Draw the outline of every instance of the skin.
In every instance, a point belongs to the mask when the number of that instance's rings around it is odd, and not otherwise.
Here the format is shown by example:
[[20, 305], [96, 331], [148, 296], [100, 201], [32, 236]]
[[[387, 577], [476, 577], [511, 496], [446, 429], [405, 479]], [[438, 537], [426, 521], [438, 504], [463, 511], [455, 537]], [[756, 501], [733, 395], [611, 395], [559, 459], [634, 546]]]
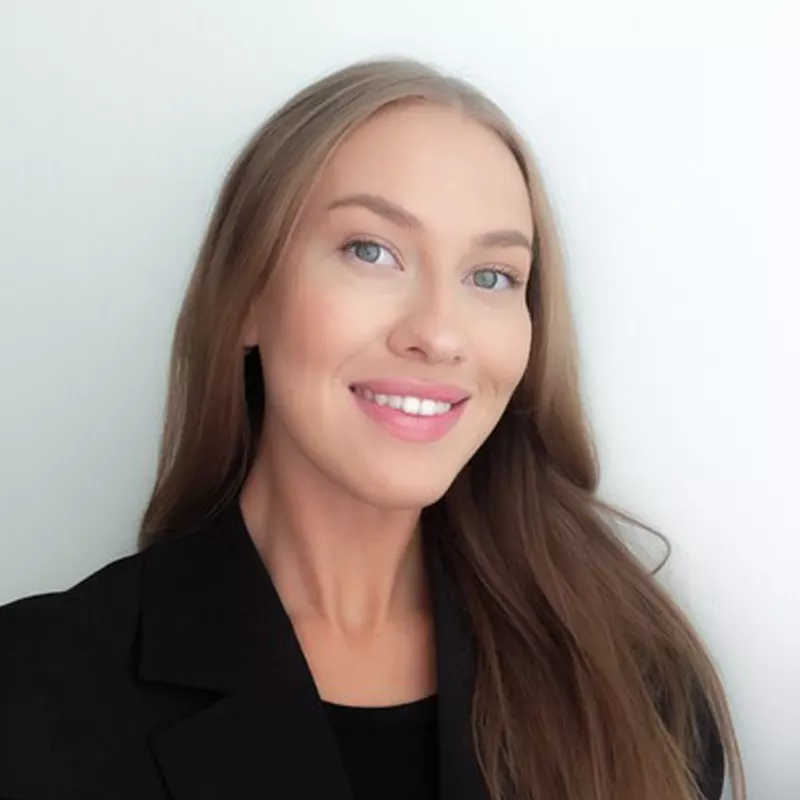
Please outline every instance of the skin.
[[[455, 110], [417, 103], [385, 110], [365, 123], [340, 146], [315, 185], [286, 258], [269, 288], [253, 305], [243, 331], [243, 345], [259, 345], [269, 406], [257, 457], [239, 500], [248, 529], [275, 583], [324, 700], [355, 705], [384, 705], [405, 702], [436, 691], [431, 612], [418, 524], [421, 509], [439, 499], [497, 423], [526, 367], [532, 330], [523, 292], [529, 275], [533, 226], [529, 197], [518, 164], [497, 135]], [[438, 442], [413, 444], [395, 439], [362, 412], [349, 389], [354, 382], [386, 378], [456, 384], [470, 393], [464, 412], [453, 429]]]

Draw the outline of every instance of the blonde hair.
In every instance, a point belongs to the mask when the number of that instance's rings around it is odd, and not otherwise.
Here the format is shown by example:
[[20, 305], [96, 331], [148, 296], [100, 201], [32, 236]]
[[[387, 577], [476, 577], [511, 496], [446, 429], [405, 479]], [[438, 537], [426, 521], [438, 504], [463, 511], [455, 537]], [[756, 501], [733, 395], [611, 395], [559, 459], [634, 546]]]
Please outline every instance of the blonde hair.
[[374, 114], [396, 103], [425, 102], [455, 108], [495, 132], [514, 155], [528, 188], [534, 221], [533, 271], [526, 297], [533, 327], [529, 367], [501, 421], [440, 502], [423, 512], [423, 523], [434, 535], [468, 608], [477, 643], [477, 675], [473, 704], [473, 740], [492, 798], [569, 798], [573, 800], [690, 800], [699, 792], [696, 778], [703, 770], [699, 725], [711, 726], [721, 737], [735, 800], [745, 798], [744, 777], [725, 693], [711, 659], [684, 614], [620, 540], [613, 521], [625, 521], [656, 532], [596, 497], [599, 479], [596, 455], [580, 398], [575, 339], [556, 227], [540, 173], [520, 134], [503, 112], [471, 84], [414, 61], [396, 59], [362, 62], [334, 72], [297, 93], [255, 132], [229, 171], [216, 204], [179, 317], [174, 344], [167, 411], [157, 478], [141, 527], [140, 546], [198, 524], [236, 495], [251, 465], [266, 397], [257, 359], [242, 354], [240, 335], [246, 312], [280, 262], [312, 184], [341, 141]]

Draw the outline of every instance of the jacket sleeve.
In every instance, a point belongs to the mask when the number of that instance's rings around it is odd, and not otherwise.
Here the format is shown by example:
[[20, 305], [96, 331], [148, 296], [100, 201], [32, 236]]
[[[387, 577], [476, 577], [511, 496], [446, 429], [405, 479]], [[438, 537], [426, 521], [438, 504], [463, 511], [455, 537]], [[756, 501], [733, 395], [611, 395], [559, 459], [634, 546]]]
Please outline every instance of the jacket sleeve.
[[57, 669], [60, 655], [41, 646], [51, 639], [50, 631], [59, 624], [57, 595], [42, 595], [16, 601], [0, 608], [0, 796], [26, 800], [53, 796], [52, 787], [48, 785], [48, 776], [52, 770], [58, 751], [57, 743], [48, 739], [45, 710], [55, 702], [53, 696], [41, 690], [38, 680], [44, 664], [47, 669]]

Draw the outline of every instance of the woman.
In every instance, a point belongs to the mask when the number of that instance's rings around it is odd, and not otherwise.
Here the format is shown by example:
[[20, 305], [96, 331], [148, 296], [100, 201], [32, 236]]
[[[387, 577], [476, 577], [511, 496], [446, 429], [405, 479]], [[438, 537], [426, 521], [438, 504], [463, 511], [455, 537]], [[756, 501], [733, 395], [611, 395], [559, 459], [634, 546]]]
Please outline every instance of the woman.
[[723, 688], [706, 651], [685, 617], [614, 535], [613, 520], [630, 518], [597, 500], [597, 465], [579, 397], [574, 340], [554, 224], [539, 174], [519, 134], [496, 106], [470, 86], [413, 61], [364, 62], [334, 73], [291, 98], [253, 137], [228, 173], [178, 321], [163, 445], [156, 486], [143, 519], [140, 553], [110, 565], [65, 593], [18, 600], [0, 613], [0, 796], [28, 800], [51, 798], [418, 799], [682, 800], [719, 797], [726, 763], [736, 799], [745, 797], [737, 747]]

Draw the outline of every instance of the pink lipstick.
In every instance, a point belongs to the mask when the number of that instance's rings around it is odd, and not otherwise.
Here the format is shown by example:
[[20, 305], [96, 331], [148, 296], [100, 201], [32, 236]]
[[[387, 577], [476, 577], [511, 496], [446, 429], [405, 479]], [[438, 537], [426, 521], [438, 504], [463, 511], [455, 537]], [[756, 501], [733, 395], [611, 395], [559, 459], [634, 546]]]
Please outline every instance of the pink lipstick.
[[457, 386], [414, 381], [382, 380], [368, 380], [355, 383], [350, 386], [351, 393], [360, 410], [387, 433], [402, 441], [413, 443], [428, 443], [440, 440], [453, 428], [463, 412], [470, 395], [467, 391]]

